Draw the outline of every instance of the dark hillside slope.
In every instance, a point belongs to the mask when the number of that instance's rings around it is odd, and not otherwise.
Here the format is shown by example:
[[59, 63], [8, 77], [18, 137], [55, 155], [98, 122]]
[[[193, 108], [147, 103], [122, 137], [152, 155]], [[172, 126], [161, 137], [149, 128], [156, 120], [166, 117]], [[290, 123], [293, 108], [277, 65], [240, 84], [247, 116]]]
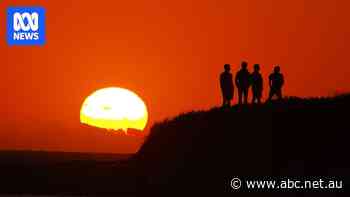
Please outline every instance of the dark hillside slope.
[[144, 186], [149, 190], [157, 190], [162, 189], [170, 191], [226, 191], [231, 192], [232, 190], [229, 186], [230, 179], [237, 176], [243, 178], [269, 176], [306, 176], [310, 177], [314, 175], [347, 178], [350, 174], [350, 163], [347, 155], [350, 145], [348, 136], [350, 121], [348, 113], [350, 108], [350, 95], [345, 95], [332, 98], [310, 99], [289, 98], [278, 103], [271, 103], [258, 106], [236, 106], [229, 109], [214, 108], [208, 111], [192, 112], [180, 115], [175, 118], [154, 125], [148, 138], [138, 153], [133, 159], [145, 174]]

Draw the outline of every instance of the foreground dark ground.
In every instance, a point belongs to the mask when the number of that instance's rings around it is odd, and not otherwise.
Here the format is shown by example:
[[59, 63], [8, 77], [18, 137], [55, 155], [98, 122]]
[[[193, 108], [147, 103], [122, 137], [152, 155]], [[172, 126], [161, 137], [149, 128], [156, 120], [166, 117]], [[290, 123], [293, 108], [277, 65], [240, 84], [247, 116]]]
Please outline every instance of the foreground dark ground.
[[[350, 161], [347, 154], [350, 149], [348, 134], [349, 130], [350, 95], [345, 95], [333, 98], [313, 99], [290, 98], [281, 102], [265, 104], [258, 106], [236, 106], [229, 109], [216, 108], [206, 111], [190, 112], [154, 125], [148, 138], [137, 154], [125, 160], [119, 158], [95, 156], [95, 158], [76, 159], [75, 157], [56, 157], [55, 162], [47, 162], [46, 158], [27, 154], [21, 154], [8, 152], [0, 154], [1, 193], [63, 194], [86, 195], [109, 195], [113, 196], [122, 195], [130, 196], [156, 194], [172, 194], [180, 192], [201, 194], [214, 193], [221, 194], [226, 193], [235, 196], [244, 195], [232, 189], [229, 184], [232, 177], [239, 177], [243, 179], [267, 177], [332, 177], [337, 180], [343, 180], [345, 189], [339, 190], [342, 194], [347, 191], [348, 179], [350, 175]], [[298, 193], [297, 196], [322, 195], [330, 196], [336, 193], [319, 190], [321, 192]], [[270, 195], [283, 196], [283, 194], [262, 193], [261, 195]]]

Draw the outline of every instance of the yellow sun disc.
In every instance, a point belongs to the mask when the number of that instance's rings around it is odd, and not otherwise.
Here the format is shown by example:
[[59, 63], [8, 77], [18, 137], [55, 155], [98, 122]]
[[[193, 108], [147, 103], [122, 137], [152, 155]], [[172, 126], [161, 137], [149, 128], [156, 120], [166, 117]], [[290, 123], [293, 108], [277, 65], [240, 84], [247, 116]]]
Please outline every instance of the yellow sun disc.
[[96, 127], [109, 129], [116, 130], [122, 130], [126, 132], [128, 128], [142, 131], [145, 127], [147, 123], [148, 118], [148, 114], [146, 106], [140, 97], [134, 93], [129, 90], [121, 88], [111, 87], [98, 90], [86, 98], [82, 106], [80, 114], [80, 119], [81, 123]]

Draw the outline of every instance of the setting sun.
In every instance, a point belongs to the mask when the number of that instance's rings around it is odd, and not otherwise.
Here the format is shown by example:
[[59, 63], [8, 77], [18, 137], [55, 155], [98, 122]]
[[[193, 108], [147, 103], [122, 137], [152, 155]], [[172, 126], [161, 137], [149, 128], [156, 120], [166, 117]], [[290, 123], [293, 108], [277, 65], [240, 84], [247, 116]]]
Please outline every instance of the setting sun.
[[148, 115], [146, 106], [140, 97], [134, 93], [129, 90], [121, 88], [111, 87], [98, 90], [86, 98], [82, 106], [80, 114], [80, 119], [81, 123], [101, 128], [116, 130], [122, 130], [127, 132], [127, 129], [134, 129], [142, 131], [145, 127], [147, 123]]

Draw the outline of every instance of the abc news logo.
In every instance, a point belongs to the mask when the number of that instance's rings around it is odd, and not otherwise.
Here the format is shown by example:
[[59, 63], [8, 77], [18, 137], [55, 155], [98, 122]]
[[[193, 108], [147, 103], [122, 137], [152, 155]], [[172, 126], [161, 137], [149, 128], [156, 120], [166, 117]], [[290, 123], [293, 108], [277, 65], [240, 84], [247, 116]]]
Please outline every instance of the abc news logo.
[[8, 25], [7, 32], [7, 40], [9, 45], [43, 45], [45, 42], [45, 10], [40, 7], [12, 7], [8, 8], [7, 19], [8, 19], [7, 24]]
[[[35, 31], [39, 30], [39, 26], [38, 21], [39, 17], [38, 13], [34, 12], [31, 15], [27, 12], [21, 14], [17, 12], [13, 14], [14, 20], [13, 26], [15, 33], [14, 31], [13, 39], [16, 40], [23, 40], [27, 39], [32, 40], [38, 40], [39, 38], [39, 33]], [[25, 24], [24, 20], [28, 21], [27, 25]], [[21, 30], [23, 31], [25, 32], [21, 32]]]

